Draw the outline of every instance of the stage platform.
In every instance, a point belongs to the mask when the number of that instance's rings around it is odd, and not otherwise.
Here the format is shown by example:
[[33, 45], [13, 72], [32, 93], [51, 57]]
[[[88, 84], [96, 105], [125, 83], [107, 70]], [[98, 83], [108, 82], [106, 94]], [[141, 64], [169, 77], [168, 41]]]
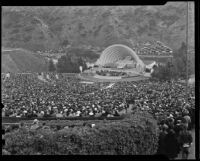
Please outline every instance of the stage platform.
[[98, 76], [95, 74], [82, 73], [78, 75], [79, 78], [86, 81], [99, 82], [114, 82], [129, 81], [137, 81], [149, 79], [149, 77], [146, 77], [141, 75], [133, 76], [125, 77], [121, 77], [121, 80], [119, 77], [115, 77], [111, 76], [113, 77], [105, 76]]

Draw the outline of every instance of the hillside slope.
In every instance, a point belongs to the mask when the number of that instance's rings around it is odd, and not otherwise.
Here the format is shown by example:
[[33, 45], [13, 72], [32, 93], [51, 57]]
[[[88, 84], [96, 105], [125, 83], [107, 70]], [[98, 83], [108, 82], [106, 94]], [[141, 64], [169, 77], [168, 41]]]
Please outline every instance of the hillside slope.
[[39, 72], [46, 71], [47, 67], [46, 68], [46, 63], [44, 59], [45, 58], [40, 58], [35, 56], [32, 52], [24, 50], [10, 50], [6, 51], [2, 51], [2, 62], [1, 60], [2, 66], [2, 71], [0, 71], [4, 73], [9, 72]]
[[[79, 6], [37, 7], [3, 7], [2, 18], [2, 44], [6, 47], [20, 47], [32, 50], [39, 50], [54, 49], [71, 44], [72, 46], [87, 45], [106, 47], [115, 43], [122, 43], [131, 46], [136, 42], [150, 40], [157, 40], [162, 42], [173, 49], [178, 49], [183, 41], [185, 41], [186, 34], [186, 3], [182, 2], [172, 2], [162, 6], [91, 6]], [[194, 10], [191, 5], [189, 28], [190, 35], [189, 40], [191, 47], [194, 47]]]

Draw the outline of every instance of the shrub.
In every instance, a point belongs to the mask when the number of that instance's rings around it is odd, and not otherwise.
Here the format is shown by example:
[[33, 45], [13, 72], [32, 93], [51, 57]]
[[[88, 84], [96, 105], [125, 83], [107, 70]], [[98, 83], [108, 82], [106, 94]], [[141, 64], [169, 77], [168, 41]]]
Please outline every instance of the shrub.
[[18, 130], [11, 133], [5, 135], [6, 144], [4, 149], [12, 154], [43, 154], [52, 155], [56, 154], [60, 155], [75, 154], [90, 155], [97, 154], [101, 154], [105, 155], [107, 154], [114, 155], [119, 154], [124, 155], [128, 154], [141, 155], [148, 155], [155, 154], [157, 150], [158, 137], [157, 128], [157, 123], [150, 114], [146, 113], [141, 113], [137, 112], [133, 115], [131, 115], [126, 118], [122, 120], [112, 121], [99, 121], [94, 128], [87, 126], [76, 126], [72, 128], [57, 130], [59, 131], [54, 132], [51, 130], [45, 130], [41, 129], [34, 132]]

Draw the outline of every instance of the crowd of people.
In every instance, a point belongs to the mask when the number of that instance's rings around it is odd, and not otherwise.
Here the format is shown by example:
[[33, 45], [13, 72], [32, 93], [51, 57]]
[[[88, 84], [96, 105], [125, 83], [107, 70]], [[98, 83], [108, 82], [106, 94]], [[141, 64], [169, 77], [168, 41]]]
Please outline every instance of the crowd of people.
[[194, 87], [189, 87], [189, 93], [188, 100], [184, 99], [186, 98], [185, 85], [179, 82], [159, 82], [146, 80], [138, 82], [118, 82], [113, 85], [112, 88], [105, 88], [111, 83], [107, 82], [88, 84], [80, 83], [80, 79], [74, 76], [66, 76], [63, 74], [59, 74], [59, 79], [56, 79], [55, 75], [49, 75], [50, 79], [47, 83], [39, 79], [36, 74], [14, 74], [2, 82], [2, 99], [4, 106], [3, 115], [10, 117], [47, 117], [61, 115], [64, 117], [71, 116], [84, 116], [101, 114], [107, 111], [111, 114], [122, 110], [127, 107], [130, 100], [134, 102], [134, 108], [138, 108], [141, 110], [146, 110], [154, 115], [156, 119], [160, 122], [163, 118], [167, 118], [171, 114], [175, 116], [182, 114], [183, 110], [187, 110], [193, 118], [194, 104]]
[[96, 71], [96, 74], [103, 76], [125, 76], [128, 75], [124, 72], [110, 71], [106, 70], [102, 70], [100, 71]]
[[152, 114], [157, 121], [160, 128], [159, 148], [158, 153], [167, 155], [171, 158], [175, 158], [182, 147], [187, 158], [188, 151], [186, 150], [192, 141], [188, 131], [194, 127], [195, 121], [195, 93], [194, 86], [189, 86], [188, 95], [186, 98], [185, 84], [177, 81], [164, 81], [164, 82], [145, 80], [137, 82], [115, 82], [111, 87], [109, 82], [96, 82], [92, 84], [80, 83], [81, 81], [77, 76], [67, 76], [63, 74], [59, 74], [59, 79], [56, 79], [55, 75], [51, 74], [49, 77], [50, 79], [46, 82], [39, 79], [37, 74], [11, 74], [9, 78], [4, 78], [2, 82], [2, 101], [4, 105], [2, 112], [2, 117], [25, 117], [32, 118], [55, 117], [59, 118], [66, 117], [96, 117], [103, 116], [110, 117], [119, 116], [126, 113], [128, 108], [131, 106], [132, 110], [147, 111]]
[[147, 41], [149, 42], [138, 43], [137, 45], [138, 51], [138, 55], [166, 55], [164, 56], [168, 55], [171, 55], [172, 53], [172, 49], [171, 49], [161, 42], [159, 41]]
[[[120, 100], [109, 100], [112, 95], [102, 96], [106, 93], [100, 90], [110, 84], [107, 83], [82, 84], [78, 78], [73, 77], [66, 77], [64, 76], [59, 79], [52, 79], [48, 82], [38, 79], [36, 75], [30, 75], [16, 74], [5, 80], [2, 84], [2, 95], [3, 99], [2, 99], [4, 106], [3, 110], [2, 115], [6, 117], [30, 117], [28, 118], [37, 117], [72, 117], [85, 116], [83, 117], [92, 116], [98, 116], [103, 115], [111, 111], [110, 115], [111, 114], [115, 114], [115, 111], [125, 108], [124, 105], [121, 109], [121, 106], [117, 108], [118, 105], [122, 104]], [[117, 107], [110, 110], [109, 105], [116, 106]]]
[[178, 118], [180, 119], [175, 118], [175, 119], [171, 116], [166, 120], [161, 123], [160, 128], [159, 143], [158, 152], [156, 153], [168, 156], [168, 158], [174, 159], [177, 158], [179, 153], [182, 152], [182, 157], [183, 159], [187, 159], [190, 152], [190, 150], [189, 150], [193, 141], [192, 135], [189, 131], [191, 127], [191, 122], [190, 118], [188, 114], [183, 115], [185, 116]]

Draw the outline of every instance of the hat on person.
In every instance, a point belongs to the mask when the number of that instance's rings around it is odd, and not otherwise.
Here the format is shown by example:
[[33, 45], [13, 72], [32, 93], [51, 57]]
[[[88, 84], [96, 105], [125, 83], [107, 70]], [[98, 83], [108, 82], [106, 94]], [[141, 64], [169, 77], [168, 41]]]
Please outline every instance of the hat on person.
[[93, 112], [90, 112], [89, 115], [93, 115]]
[[187, 102], [185, 105], [185, 108], [191, 107], [190, 106]]
[[33, 122], [34, 123], [38, 123], [40, 121], [38, 119], [34, 119]]
[[163, 126], [163, 129], [167, 130], [168, 128], [168, 127], [165, 123]]
[[183, 112], [183, 114], [189, 114], [189, 112], [186, 108]]
[[65, 126], [64, 129], [69, 129], [69, 126]]
[[95, 125], [96, 124], [91, 124], [92, 129]]

